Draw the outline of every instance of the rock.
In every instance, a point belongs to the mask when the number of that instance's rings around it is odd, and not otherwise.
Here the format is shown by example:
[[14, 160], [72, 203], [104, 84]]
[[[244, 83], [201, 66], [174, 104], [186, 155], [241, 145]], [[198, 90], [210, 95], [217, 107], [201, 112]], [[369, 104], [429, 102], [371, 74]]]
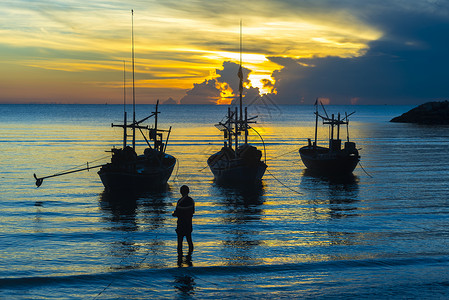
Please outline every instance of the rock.
[[405, 113], [400, 116], [394, 118], [389, 122], [410, 123], [424, 124], [439, 125], [449, 125], [449, 102], [448, 100], [440, 102], [428, 102], [416, 107]]

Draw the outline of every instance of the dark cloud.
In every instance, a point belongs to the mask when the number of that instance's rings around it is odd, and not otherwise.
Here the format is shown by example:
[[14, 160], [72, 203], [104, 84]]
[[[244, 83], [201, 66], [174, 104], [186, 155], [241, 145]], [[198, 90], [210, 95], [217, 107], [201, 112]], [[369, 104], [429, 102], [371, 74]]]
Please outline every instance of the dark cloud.
[[[446, 36], [449, 31], [449, 0], [398, 0], [387, 4], [376, 0], [365, 0], [361, 6], [359, 1], [351, 0], [343, 0], [339, 1], [325, 0], [317, 2], [311, 1], [280, 0], [269, 4], [284, 12], [284, 16], [314, 20], [320, 17], [327, 25], [331, 24], [348, 26], [354, 19], [382, 33], [379, 39], [368, 43], [364, 53], [356, 57], [316, 57], [305, 59], [297, 59], [272, 55], [269, 59], [280, 66], [272, 75], [274, 81], [267, 80], [263, 81], [264, 87], [268, 87], [275, 93], [267, 95], [279, 104], [313, 103], [317, 97], [327, 98], [333, 104], [417, 104], [431, 100], [449, 99], [449, 84], [447, 84], [447, 73], [449, 69], [449, 42]], [[216, 70], [217, 78], [195, 86], [183, 99], [182, 103], [189, 99], [189, 103], [205, 103], [215, 102], [211, 95], [206, 102], [200, 90], [205, 89], [215, 97], [227, 85], [236, 95], [238, 92], [237, 63], [225, 62], [222, 70]], [[258, 88], [246, 88], [244, 92], [246, 100], [257, 97]], [[251, 70], [244, 69], [244, 76], [246, 84]]]
[[194, 87], [190, 90], [187, 91], [185, 96], [180, 100], [180, 104], [215, 104], [220, 97], [220, 90], [216, 86], [216, 81], [213, 79], [207, 80], [199, 84], [194, 84]]
[[275, 71], [272, 75], [275, 80], [274, 87], [278, 93], [274, 98], [279, 103], [299, 103], [300, 99], [304, 98], [306, 103], [312, 103], [316, 97], [325, 97], [330, 98], [332, 104], [348, 104], [355, 99], [361, 104], [413, 104], [432, 100], [447, 99], [449, 95], [449, 86], [447, 82], [447, 73], [449, 69], [449, 43], [445, 37], [449, 31], [449, 19], [430, 17], [429, 15], [406, 12], [401, 14], [397, 13], [393, 15], [378, 16], [376, 22], [385, 27], [384, 36], [380, 39], [369, 44], [369, 49], [363, 56], [352, 58], [329, 57], [294, 60], [289, 58], [269, 57], [270, 60], [280, 65], [282, 69]]
[[[219, 82], [228, 84], [234, 93], [235, 94], [239, 94], [239, 79], [237, 75], [239, 68], [239, 64], [234, 63], [227, 61], [223, 63], [223, 70], [216, 69], [216, 74], [219, 75], [216, 80]], [[248, 77], [251, 71], [243, 66], [242, 68], [243, 80], [244, 84], [250, 83]]]
[[262, 79], [261, 81], [263, 85], [264, 89], [269, 89], [271, 93], [272, 91], [273, 93], [274, 86], [273, 82], [271, 80], [267, 79]]
[[[239, 89], [239, 80], [238, 76], [239, 64], [227, 61], [223, 63], [223, 69], [216, 69], [217, 78], [213, 79], [207, 80], [200, 84], [195, 84], [192, 89], [187, 91], [185, 96], [180, 101], [181, 104], [216, 104], [221, 97], [221, 92], [232, 90], [231, 92], [235, 95], [234, 100], [238, 99]], [[250, 87], [244, 87], [243, 92], [244, 97], [252, 99], [259, 97], [259, 88]], [[250, 83], [248, 77], [251, 71], [249, 69], [242, 67], [243, 81], [246, 85]]]

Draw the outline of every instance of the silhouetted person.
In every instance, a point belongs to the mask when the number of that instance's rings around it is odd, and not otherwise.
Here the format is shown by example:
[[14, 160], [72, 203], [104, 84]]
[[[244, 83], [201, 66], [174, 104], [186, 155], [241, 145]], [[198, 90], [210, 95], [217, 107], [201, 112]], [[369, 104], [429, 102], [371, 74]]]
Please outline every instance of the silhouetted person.
[[184, 235], [188, 243], [189, 249], [188, 255], [190, 256], [194, 249], [191, 235], [192, 231], [192, 218], [195, 211], [195, 207], [194, 200], [188, 196], [189, 192], [189, 186], [184, 185], [179, 189], [182, 196], [178, 201], [176, 208], [172, 215], [178, 217], [176, 230], [177, 234], [177, 250], [178, 256], [182, 256], [183, 252], [182, 250], [182, 246]]

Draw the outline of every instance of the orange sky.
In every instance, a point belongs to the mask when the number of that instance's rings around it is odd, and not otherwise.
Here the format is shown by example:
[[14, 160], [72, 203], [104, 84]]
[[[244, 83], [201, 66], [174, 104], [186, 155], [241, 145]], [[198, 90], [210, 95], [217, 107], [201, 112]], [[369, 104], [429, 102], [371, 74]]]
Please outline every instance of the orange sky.
[[[261, 94], [271, 91], [263, 88], [262, 79], [275, 83], [273, 72], [282, 68], [272, 57], [296, 60], [332, 57], [347, 59], [362, 57], [368, 52], [371, 43], [384, 37], [383, 27], [369, 20], [365, 13], [380, 10], [375, 1], [366, 1], [366, 11], [357, 8], [357, 1], [346, 1], [345, 5], [337, 6], [330, 1], [298, 4], [294, 1], [174, 1], [129, 1], [125, 4], [115, 1], [27, 1], [21, 0], [0, 2], [1, 17], [0, 22], [0, 53], [2, 57], [0, 64], [0, 103], [54, 102], [59, 103], [121, 103], [123, 99], [123, 61], [126, 61], [128, 86], [131, 84], [131, 8], [134, 9], [134, 21], [136, 70], [135, 74], [137, 99], [139, 103], [154, 103], [157, 99], [166, 100], [171, 96], [177, 103], [194, 84], [217, 77], [216, 70], [221, 68], [226, 60], [238, 63], [239, 51], [239, 21], [243, 19], [243, 66], [251, 70], [247, 86], [258, 87]], [[361, 98], [356, 93], [351, 99]], [[314, 64], [304, 65], [310, 69]], [[396, 5], [398, 10], [405, 8]]]

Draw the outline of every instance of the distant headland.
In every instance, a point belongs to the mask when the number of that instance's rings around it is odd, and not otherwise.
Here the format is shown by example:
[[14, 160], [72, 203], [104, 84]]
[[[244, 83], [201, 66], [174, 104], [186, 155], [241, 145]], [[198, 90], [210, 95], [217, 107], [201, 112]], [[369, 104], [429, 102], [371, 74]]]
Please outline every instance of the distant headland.
[[437, 125], [449, 125], [449, 102], [448, 100], [440, 102], [428, 102], [418, 106], [405, 113], [400, 116], [394, 118], [389, 122], [410, 123], [422, 124]]

